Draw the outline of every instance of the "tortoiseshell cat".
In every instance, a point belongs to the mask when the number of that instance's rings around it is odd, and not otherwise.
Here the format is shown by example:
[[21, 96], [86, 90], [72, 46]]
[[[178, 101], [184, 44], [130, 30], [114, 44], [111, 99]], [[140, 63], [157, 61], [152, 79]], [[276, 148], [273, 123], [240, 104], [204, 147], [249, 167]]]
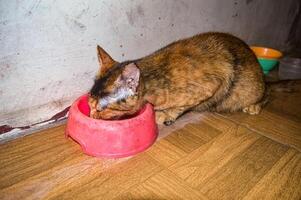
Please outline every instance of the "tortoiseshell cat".
[[182, 113], [191, 110], [204, 111], [208, 110], [218, 112], [232, 112], [241, 110], [250, 114], [257, 114], [260, 112], [265, 92], [265, 86], [263, 74], [255, 55], [246, 43], [234, 36], [224, 33], [209, 32], [174, 42], [150, 55], [140, 59], [120, 63], [112, 59], [101, 47], [97, 47], [100, 66], [100, 71], [90, 92], [89, 104], [91, 109], [90, 116], [94, 118], [109, 119], [118, 119], [124, 116], [133, 114], [139, 110], [146, 102], [153, 104], [156, 112], [156, 119], [159, 124], [171, 125]]

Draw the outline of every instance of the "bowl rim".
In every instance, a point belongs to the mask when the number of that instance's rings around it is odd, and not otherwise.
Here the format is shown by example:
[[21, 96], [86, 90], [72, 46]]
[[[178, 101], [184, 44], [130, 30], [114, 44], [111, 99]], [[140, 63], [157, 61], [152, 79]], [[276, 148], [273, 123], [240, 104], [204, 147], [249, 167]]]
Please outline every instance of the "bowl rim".
[[150, 112], [155, 112], [153, 111], [153, 107], [150, 103], [146, 103], [140, 111], [142, 111], [137, 115], [136, 115], [133, 117], [125, 119], [117, 120], [111, 120], [95, 119], [88, 116], [81, 112], [79, 108], [79, 104], [80, 100], [86, 97], [88, 97], [88, 94], [84, 94], [86, 95], [82, 95], [79, 97], [77, 99], [71, 106], [75, 111], [76, 112], [80, 114], [78, 115], [88, 121], [99, 123], [114, 123], [116, 124], [127, 123], [135, 121], [140, 118], [145, 118], [145, 117], [149, 112], [146, 111], [150, 110]]
[[[283, 57], [283, 53], [280, 51], [276, 49], [268, 47], [260, 46], [250, 46], [251, 50], [253, 51], [256, 56], [256, 57], [260, 58], [271, 59], [278, 59], [282, 57]], [[261, 56], [257, 55], [255, 51], [257, 49], [266, 49], [270, 51], [274, 51], [274, 52], [279, 55], [276, 56]]]

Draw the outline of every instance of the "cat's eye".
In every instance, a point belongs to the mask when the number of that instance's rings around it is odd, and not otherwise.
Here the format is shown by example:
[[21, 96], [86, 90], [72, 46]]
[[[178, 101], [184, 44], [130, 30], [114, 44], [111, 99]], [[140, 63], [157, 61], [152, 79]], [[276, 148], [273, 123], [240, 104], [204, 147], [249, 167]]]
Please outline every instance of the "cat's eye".
[[128, 84], [132, 83], [134, 80], [133, 78], [129, 78], [127, 81]]
[[121, 99], [117, 101], [117, 104], [124, 103], [126, 103], [126, 99]]
[[128, 86], [132, 88], [133, 86], [134, 88], [134, 79], [133, 78], [129, 78], [129, 80], [128, 78], [126, 82]]
[[110, 93], [108, 92], [102, 91], [100, 94], [101, 97], [109, 96]]

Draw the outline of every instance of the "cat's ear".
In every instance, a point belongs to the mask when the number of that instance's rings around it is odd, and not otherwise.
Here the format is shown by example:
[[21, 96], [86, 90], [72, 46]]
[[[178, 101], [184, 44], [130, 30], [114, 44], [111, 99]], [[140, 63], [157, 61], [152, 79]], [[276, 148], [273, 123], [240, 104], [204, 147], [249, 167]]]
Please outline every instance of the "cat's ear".
[[122, 79], [124, 82], [125, 86], [129, 89], [134, 93], [136, 93], [138, 89], [140, 77], [140, 70], [135, 63], [131, 63], [127, 65], [126, 65], [123, 70], [122, 73]]
[[116, 63], [116, 61], [112, 59], [110, 55], [103, 49], [98, 45], [97, 46], [97, 54], [100, 67], [100, 68], [98, 76], [101, 76], [102, 75], [110, 68]]

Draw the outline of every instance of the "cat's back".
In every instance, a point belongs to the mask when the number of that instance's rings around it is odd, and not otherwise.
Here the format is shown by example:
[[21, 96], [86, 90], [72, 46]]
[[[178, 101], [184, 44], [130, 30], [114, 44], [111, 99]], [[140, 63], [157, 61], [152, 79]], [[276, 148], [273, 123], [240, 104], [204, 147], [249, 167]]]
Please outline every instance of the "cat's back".
[[187, 38], [176, 41], [157, 51], [150, 55], [143, 58], [139, 61], [141, 63], [142, 67], [147, 66], [153, 66], [151, 67], [159, 66], [160, 68], [165, 67], [175, 66], [175, 63], [179, 63], [191, 61], [191, 63], [203, 63], [205, 67], [207, 62], [210, 65], [219, 65], [223, 63], [226, 67], [228, 62], [231, 65], [244, 65], [248, 63], [252, 63], [257, 62], [256, 57], [252, 51], [245, 42], [238, 38], [232, 35], [226, 33], [214, 32], [209, 32], [200, 34]]
[[224, 60], [239, 62], [243, 64], [248, 61], [251, 62], [256, 61], [256, 58], [254, 54], [247, 44], [239, 38], [227, 33], [215, 32], [207, 32], [209, 33], [204, 33], [196, 35], [192, 37], [177, 41], [169, 45], [165, 50], [173, 55], [173, 52], [180, 52], [189, 55], [199, 56], [205, 59], [226, 59]]

